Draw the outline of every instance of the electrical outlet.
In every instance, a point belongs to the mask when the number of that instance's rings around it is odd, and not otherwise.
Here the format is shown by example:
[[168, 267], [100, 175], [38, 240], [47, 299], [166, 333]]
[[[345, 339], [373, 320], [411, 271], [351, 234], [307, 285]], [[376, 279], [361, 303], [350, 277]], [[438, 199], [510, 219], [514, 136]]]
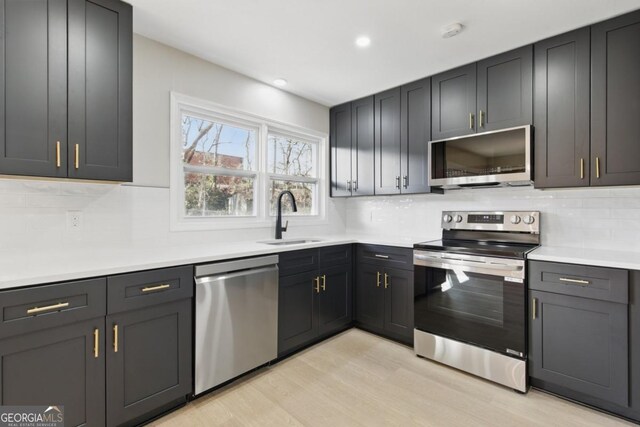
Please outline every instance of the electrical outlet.
[[83, 215], [82, 211], [67, 211], [67, 217], [66, 215], [67, 223], [67, 231], [80, 231], [82, 228], [83, 219]]

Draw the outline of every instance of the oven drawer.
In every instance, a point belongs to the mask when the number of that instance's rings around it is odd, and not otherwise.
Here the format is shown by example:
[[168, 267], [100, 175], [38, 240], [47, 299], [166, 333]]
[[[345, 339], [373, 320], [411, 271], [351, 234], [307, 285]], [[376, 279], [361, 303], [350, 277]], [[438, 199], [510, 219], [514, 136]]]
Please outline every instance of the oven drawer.
[[102, 278], [40, 286], [16, 290], [5, 291], [0, 294], [0, 338], [7, 337], [78, 322], [85, 320], [104, 316], [106, 312], [106, 280]]
[[109, 314], [131, 310], [192, 297], [194, 285], [194, 274], [192, 266], [145, 271], [108, 277], [107, 289], [108, 310]]
[[360, 244], [358, 247], [358, 263], [375, 264], [379, 266], [383, 266], [393, 268], [398, 268], [406, 270], [413, 270], [413, 248], [406, 248], [387, 246], [364, 244]]
[[628, 300], [628, 288], [629, 274], [627, 270], [559, 263], [536, 261], [529, 261], [529, 288], [533, 290], [545, 291], [554, 293], [627, 304]]

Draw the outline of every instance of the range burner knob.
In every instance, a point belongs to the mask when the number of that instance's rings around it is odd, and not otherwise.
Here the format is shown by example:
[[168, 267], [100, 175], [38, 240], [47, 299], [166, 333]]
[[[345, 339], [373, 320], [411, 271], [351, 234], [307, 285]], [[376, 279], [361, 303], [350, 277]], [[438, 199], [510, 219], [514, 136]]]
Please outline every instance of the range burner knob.
[[453, 219], [451, 215], [447, 214], [446, 213], [443, 217], [443, 222], [448, 223], [450, 223]]
[[533, 216], [529, 215], [528, 215], [523, 218], [524, 223], [529, 225], [534, 223], [535, 222], [535, 218]]
[[510, 222], [513, 224], [519, 224], [521, 221], [521, 217], [517, 215], [513, 215], [512, 217], [511, 215]]
[[455, 218], [455, 222], [457, 223], [461, 223], [463, 221], [463, 217], [460, 215], [456, 215]]

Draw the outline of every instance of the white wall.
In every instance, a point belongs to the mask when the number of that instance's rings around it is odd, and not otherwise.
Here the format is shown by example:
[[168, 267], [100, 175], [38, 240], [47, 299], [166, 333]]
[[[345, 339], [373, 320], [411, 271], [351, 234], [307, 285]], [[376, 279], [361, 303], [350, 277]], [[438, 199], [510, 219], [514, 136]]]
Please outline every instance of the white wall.
[[[133, 120], [134, 183], [124, 185], [79, 183], [71, 181], [60, 181], [0, 179], [0, 255], [22, 257], [33, 251], [62, 250], [67, 246], [96, 245], [149, 247], [153, 250], [162, 246], [194, 241], [209, 242], [214, 245], [229, 241], [266, 239], [272, 237], [273, 227], [256, 229], [201, 232], [169, 232], [169, 206], [170, 92], [175, 91], [283, 122], [325, 133], [329, 133], [329, 112], [327, 107], [274, 88], [242, 75], [138, 35], [134, 35]], [[312, 236], [344, 233], [344, 200], [330, 200], [326, 211], [331, 224], [315, 226], [291, 226], [288, 235], [307, 235]], [[71, 232], [67, 229], [66, 218], [68, 210], [83, 211], [82, 232]]]
[[541, 242], [546, 245], [640, 251], [640, 188], [606, 188], [551, 190], [536, 190], [528, 188], [469, 189], [448, 191], [445, 195], [428, 195], [356, 198], [347, 201], [347, 231], [385, 236], [411, 237], [424, 240], [440, 238], [441, 233], [440, 224], [441, 212], [445, 210], [541, 210]]

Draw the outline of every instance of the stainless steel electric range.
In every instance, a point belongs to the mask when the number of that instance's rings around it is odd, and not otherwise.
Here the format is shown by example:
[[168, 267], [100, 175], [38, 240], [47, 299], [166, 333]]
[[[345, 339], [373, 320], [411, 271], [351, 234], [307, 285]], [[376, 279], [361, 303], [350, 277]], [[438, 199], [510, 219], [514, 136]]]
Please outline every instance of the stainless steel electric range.
[[523, 392], [527, 391], [526, 300], [526, 255], [540, 244], [540, 212], [506, 212], [442, 212], [442, 239], [414, 245], [415, 302], [414, 346], [417, 355], [443, 363]]

